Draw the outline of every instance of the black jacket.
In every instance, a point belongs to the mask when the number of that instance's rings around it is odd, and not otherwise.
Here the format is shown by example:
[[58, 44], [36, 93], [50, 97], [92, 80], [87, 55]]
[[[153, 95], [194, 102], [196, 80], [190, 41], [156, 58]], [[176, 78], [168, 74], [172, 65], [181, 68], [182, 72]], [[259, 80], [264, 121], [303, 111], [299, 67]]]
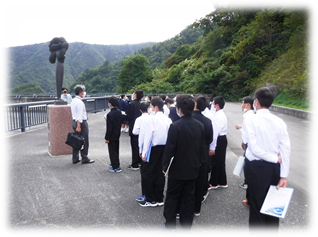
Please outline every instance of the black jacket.
[[176, 107], [173, 106], [172, 108], [170, 105], [169, 110], [170, 110], [169, 117], [172, 121], [173, 122], [174, 122], [180, 119], [179, 115], [177, 113]]
[[136, 99], [135, 98], [128, 106], [127, 115], [125, 120], [129, 121], [129, 136], [132, 136], [133, 134], [132, 132], [135, 121], [138, 117], [142, 114], [140, 110], [140, 102]]
[[213, 129], [211, 120], [203, 115], [201, 112], [202, 111], [194, 111], [192, 117], [200, 122], [204, 125], [205, 135], [205, 142], [207, 154], [206, 155], [205, 160], [206, 161], [202, 160], [202, 163], [207, 163], [208, 159], [208, 157], [209, 147], [213, 140]]
[[121, 132], [121, 125], [123, 121], [123, 116], [121, 112], [121, 111], [116, 108], [112, 108], [110, 112], [107, 114], [106, 119], [107, 119], [106, 124], [106, 129], [105, 140], [112, 141], [119, 140]]
[[174, 157], [168, 173], [169, 178], [173, 179], [182, 180], [189, 180], [197, 178], [199, 173], [199, 168], [201, 163], [201, 159], [205, 151], [205, 136], [204, 127], [202, 123], [188, 115], [184, 115], [177, 121], [171, 124], [169, 130], [166, 144], [163, 157], [163, 171], [166, 171], [170, 162], [171, 158]]

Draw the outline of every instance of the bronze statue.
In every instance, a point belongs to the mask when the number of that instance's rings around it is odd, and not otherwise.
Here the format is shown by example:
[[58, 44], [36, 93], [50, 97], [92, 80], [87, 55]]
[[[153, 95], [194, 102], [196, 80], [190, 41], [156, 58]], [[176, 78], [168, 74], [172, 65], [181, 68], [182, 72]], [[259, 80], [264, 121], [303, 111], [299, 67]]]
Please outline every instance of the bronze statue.
[[53, 64], [55, 63], [57, 58], [56, 75], [56, 80], [57, 96], [58, 100], [54, 103], [61, 105], [61, 104], [65, 104], [63, 100], [60, 99], [63, 83], [64, 70], [64, 66], [65, 54], [68, 48], [68, 44], [64, 37], [54, 37], [50, 42], [49, 46], [49, 50], [51, 53], [49, 57], [49, 61]]

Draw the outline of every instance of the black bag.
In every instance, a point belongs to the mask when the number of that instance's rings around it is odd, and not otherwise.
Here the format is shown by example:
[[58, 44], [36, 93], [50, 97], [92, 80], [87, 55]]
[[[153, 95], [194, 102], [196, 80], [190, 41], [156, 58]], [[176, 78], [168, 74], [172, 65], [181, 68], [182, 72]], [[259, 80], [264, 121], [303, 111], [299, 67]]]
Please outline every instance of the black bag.
[[77, 132], [73, 133], [69, 132], [71, 133], [68, 133], [66, 142], [65, 143], [70, 146], [78, 150], [82, 150], [84, 147], [85, 141], [84, 137], [83, 137], [78, 133]]

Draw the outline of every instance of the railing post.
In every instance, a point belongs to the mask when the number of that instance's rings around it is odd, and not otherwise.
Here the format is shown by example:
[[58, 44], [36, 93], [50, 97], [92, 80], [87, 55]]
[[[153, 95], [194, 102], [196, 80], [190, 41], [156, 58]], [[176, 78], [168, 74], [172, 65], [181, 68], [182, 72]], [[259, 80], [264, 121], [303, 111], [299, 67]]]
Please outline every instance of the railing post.
[[97, 99], [95, 97], [94, 102], [94, 111], [96, 115], [97, 112]]
[[25, 132], [25, 119], [24, 115], [25, 111], [24, 110], [24, 106], [23, 106], [21, 107], [20, 108], [20, 113], [21, 127], [21, 132]]

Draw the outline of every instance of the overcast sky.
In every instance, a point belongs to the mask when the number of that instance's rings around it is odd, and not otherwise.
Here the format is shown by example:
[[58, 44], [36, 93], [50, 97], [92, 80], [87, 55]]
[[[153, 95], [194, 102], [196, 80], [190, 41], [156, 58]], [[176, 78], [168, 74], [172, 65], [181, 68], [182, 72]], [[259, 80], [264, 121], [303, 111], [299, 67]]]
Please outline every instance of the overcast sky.
[[53, 1], [39, 0], [11, 0], [4, 3], [1, 8], [2, 24], [5, 33], [2, 46], [6, 47], [19, 46], [47, 42], [56, 37], [64, 37], [69, 43], [74, 42], [81, 42], [93, 44], [133, 44], [145, 42], [162, 42], [175, 36], [197, 19], [204, 17], [215, 9], [216, 4], [222, 3], [232, 6], [234, 5], [252, 7], [260, 4], [270, 6], [277, 6], [277, 1], [281, 5], [285, 5], [289, 6], [294, 5], [299, 6], [304, 5], [304, 1], [299, 2], [292, 0], [287, 1], [283, 0], [275, 1], [270, 0], [266, 1], [225, 1], [203, 0], [92, 0], [57, 0]]

